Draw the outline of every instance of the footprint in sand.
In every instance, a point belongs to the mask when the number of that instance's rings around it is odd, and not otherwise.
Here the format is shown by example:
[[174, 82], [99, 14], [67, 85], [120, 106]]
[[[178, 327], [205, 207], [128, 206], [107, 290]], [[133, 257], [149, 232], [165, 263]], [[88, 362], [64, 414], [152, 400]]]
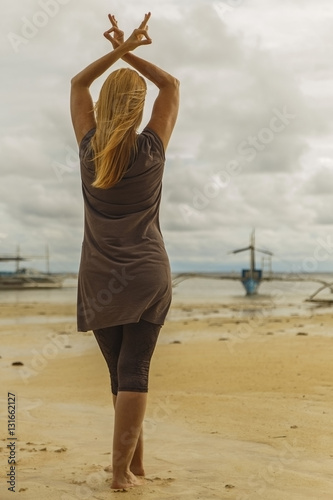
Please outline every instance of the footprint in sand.
[[32, 415], [30, 414], [31, 410], [34, 410], [39, 407], [42, 406], [43, 403], [41, 399], [34, 400], [30, 400], [25, 398], [21, 398], [20, 401], [20, 411], [21, 417], [19, 417], [23, 420], [27, 419], [28, 420], [39, 420], [39, 418]]
[[156, 477], [150, 478], [146, 477], [145, 480], [145, 481], [163, 486], [169, 484], [174, 481], [175, 481], [175, 478], [164, 478]]

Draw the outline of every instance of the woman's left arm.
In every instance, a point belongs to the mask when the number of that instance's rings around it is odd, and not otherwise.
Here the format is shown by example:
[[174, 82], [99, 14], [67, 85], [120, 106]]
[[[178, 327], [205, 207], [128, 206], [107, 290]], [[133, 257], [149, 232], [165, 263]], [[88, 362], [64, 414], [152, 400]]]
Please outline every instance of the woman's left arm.
[[135, 29], [132, 34], [123, 44], [104, 56], [92, 63], [71, 79], [71, 85], [70, 106], [72, 122], [78, 145], [88, 131], [96, 126], [93, 102], [89, 89], [92, 83], [108, 69], [119, 59], [127, 53], [142, 45], [150, 44], [151, 40], [148, 35], [146, 30], [140, 29]]

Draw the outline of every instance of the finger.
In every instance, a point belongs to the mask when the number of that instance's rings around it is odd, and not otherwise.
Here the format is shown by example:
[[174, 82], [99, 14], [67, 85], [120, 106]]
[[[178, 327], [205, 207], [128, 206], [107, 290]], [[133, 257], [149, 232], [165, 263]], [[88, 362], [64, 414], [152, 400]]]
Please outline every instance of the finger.
[[103, 35], [104, 37], [110, 41], [112, 41], [112, 37], [108, 32], [104, 32]]
[[114, 27], [111, 28], [103, 33], [103, 36], [109, 40], [110, 41], [111, 41], [113, 37], [112, 38], [111, 33], [116, 31], [118, 29]]
[[148, 21], [151, 15], [150, 11], [149, 13], [145, 14], [144, 20], [143, 20], [139, 26], [139, 29], [143, 29], [145, 28]]
[[148, 37], [148, 34], [146, 29], [142, 29], [138, 28], [134, 30], [134, 34], [137, 35], [142, 35], [146, 37]]
[[141, 44], [145, 44], [152, 43], [152, 41], [148, 34], [147, 30], [143, 29], [137, 29], [135, 30], [135, 34], [140, 40]]
[[115, 34], [117, 37], [118, 38], [124, 38], [124, 32], [117, 27], [115, 27], [114, 30]]
[[117, 22], [114, 16], [114, 15], [109, 14], [108, 17], [113, 27], [116, 27], [117, 26]]
[[148, 39], [143, 39], [140, 41], [140, 45], [147, 45], [152, 43], [152, 39], [150, 38], [146, 38]]
[[104, 35], [105, 34], [107, 33], [110, 34], [116, 30], [118, 28], [113, 27], [109, 29], [110, 30], [105, 31]]
[[105, 33], [111, 33], [113, 32], [118, 35], [123, 36], [123, 31], [118, 28], [119, 27], [114, 26], [113, 27], [106, 31]]
[[138, 28], [139, 29], [143, 29], [145, 27], [146, 23], [146, 14], [145, 17], [141, 23], [140, 24]]
[[118, 23], [114, 15], [108, 14], [108, 17], [113, 27], [118, 27]]

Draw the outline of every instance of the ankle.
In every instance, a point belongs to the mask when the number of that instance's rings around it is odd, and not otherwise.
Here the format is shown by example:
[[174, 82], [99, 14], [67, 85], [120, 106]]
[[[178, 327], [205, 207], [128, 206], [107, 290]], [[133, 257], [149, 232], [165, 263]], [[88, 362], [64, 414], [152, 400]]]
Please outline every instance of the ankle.
[[124, 477], [127, 475], [131, 475], [131, 473], [130, 468], [126, 466], [126, 467], [113, 464], [112, 469], [113, 475], [119, 477]]
[[133, 474], [137, 476], [145, 476], [145, 471], [143, 467], [144, 466], [137, 467], [139, 466], [133, 466], [131, 465], [130, 469]]

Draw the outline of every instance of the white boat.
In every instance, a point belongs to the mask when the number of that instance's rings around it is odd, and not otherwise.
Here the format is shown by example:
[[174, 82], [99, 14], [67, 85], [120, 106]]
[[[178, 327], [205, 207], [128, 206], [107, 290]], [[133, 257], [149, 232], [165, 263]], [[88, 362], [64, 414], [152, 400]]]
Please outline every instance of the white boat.
[[43, 273], [37, 270], [28, 268], [22, 268], [12, 273], [0, 273], [0, 290], [24, 289], [59, 288], [63, 287], [63, 278], [60, 276], [55, 276], [47, 273]]
[[0, 290], [26, 289], [57, 288], [62, 288], [64, 278], [59, 275], [51, 275], [49, 268], [49, 251], [47, 245], [45, 257], [47, 265], [47, 272], [45, 273], [35, 269], [29, 268], [19, 268], [19, 262], [37, 258], [36, 256], [30, 257], [21, 257], [19, 246], [17, 249], [17, 254], [4, 255], [0, 255], [0, 262], [16, 261], [16, 271], [10, 272], [0, 271]]

